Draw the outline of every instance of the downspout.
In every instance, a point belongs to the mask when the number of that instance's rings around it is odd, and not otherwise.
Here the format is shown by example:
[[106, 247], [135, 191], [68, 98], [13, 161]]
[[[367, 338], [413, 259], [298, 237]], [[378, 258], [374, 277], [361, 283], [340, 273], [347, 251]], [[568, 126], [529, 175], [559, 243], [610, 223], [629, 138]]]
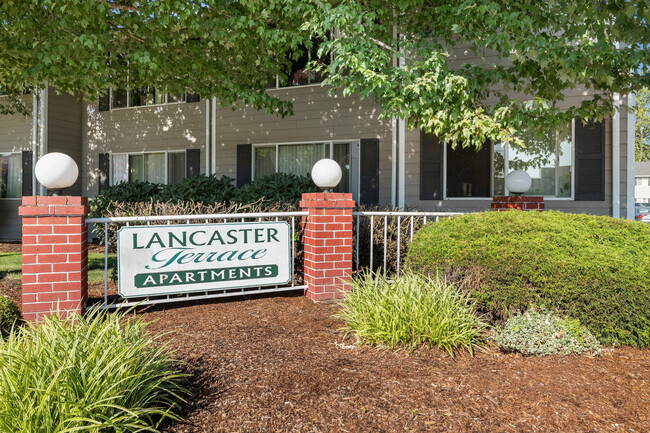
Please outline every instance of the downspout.
[[[391, 205], [394, 209], [396, 207], [397, 193], [397, 119], [394, 115], [391, 119], [391, 134], [392, 138], [391, 145]], [[393, 52], [392, 59], [392, 65], [397, 66], [397, 57]], [[393, 40], [397, 40], [397, 30], [395, 26], [393, 26]]]
[[[48, 152], [48, 99], [49, 87], [46, 82], [44, 87], [41, 91], [39, 120], [40, 124], [40, 142], [39, 157], [45, 156]], [[43, 196], [47, 196], [47, 189], [42, 185], [40, 185], [39, 195]]]
[[38, 86], [35, 86], [32, 93], [33, 98], [32, 117], [32, 174], [31, 178], [32, 186], [32, 195], [37, 195], [37, 183], [35, 173], [35, 166], [37, 159], [38, 154], [39, 134], [39, 107]]
[[620, 218], [620, 93], [614, 93], [613, 98], [613, 102], [615, 110], [612, 121], [612, 217], [616, 218]]
[[211, 102], [212, 106], [211, 113], [212, 118], [211, 125], [211, 158], [212, 162], [211, 167], [211, 173], [216, 174], [217, 168], [217, 147], [216, 143], [217, 139], [217, 101], [216, 97], [213, 97]]
[[627, 219], [634, 220], [635, 198], [635, 137], [636, 117], [633, 110], [636, 104], [636, 95], [633, 93], [627, 95], [627, 180], [626, 184], [627, 190]]
[[205, 106], [205, 117], [206, 121], [205, 138], [205, 174], [209, 177], [211, 172], [210, 169], [210, 145], [211, 141], [210, 136], [211, 127], [210, 122], [211, 117], [210, 114], [210, 108], [211, 102], [207, 98]]
[[[401, 118], [398, 120], [399, 162], [399, 184], [398, 205], [401, 210], [403, 210], [405, 203], [405, 142], [406, 122], [405, 118]], [[405, 66], [405, 56], [399, 56], [399, 65], [401, 69]]]
[[391, 119], [392, 136], [391, 171], [391, 205], [394, 209], [396, 207], [397, 181], [397, 120], [394, 116]]

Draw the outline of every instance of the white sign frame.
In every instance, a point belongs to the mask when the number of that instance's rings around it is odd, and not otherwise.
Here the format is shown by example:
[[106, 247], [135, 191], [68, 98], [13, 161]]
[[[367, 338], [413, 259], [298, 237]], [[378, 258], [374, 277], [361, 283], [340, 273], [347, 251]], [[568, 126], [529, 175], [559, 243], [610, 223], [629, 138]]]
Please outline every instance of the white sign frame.
[[[243, 222], [231, 223], [123, 226], [118, 231], [117, 240], [118, 294], [123, 298], [137, 298], [245, 288], [288, 285], [292, 280], [293, 267], [290, 224], [285, 221], [267, 222]], [[193, 243], [195, 233], [205, 233], [210, 240], [200, 245]], [[220, 243], [217, 247], [227, 247], [227, 249], [215, 251], [215, 246], [209, 245], [216, 236]], [[182, 281], [181, 273], [184, 273], [185, 283], [163, 284], [168, 280], [172, 281], [177, 278]], [[239, 278], [216, 279], [227, 275], [239, 272]], [[256, 244], [265, 247], [255, 250], [246, 247]], [[261, 272], [273, 274], [276, 269], [276, 275], [259, 277]], [[229, 258], [237, 260], [220, 261], [228, 253]], [[154, 284], [149, 287], [138, 287], [146, 284], [151, 280]], [[149, 267], [165, 261], [168, 263], [158, 267]], [[256, 242], [246, 242], [249, 234]], [[197, 257], [185, 263], [181, 261]], [[258, 278], [250, 277], [257, 272]], [[183, 269], [189, 264], [192, 269]], [[223, 242], [226, 236], [229, 242]], [[248, 276], [242, 277], [248, 270]], [[204, 280], [207, 274], [209, 281]], [[196, 276], [201, 281], [195, 281]]]

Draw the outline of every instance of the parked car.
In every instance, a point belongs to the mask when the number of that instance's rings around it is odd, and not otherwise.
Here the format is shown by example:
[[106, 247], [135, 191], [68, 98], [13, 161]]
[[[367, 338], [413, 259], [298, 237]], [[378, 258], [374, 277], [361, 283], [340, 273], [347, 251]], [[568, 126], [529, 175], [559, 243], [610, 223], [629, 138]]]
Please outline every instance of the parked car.
[[650, 223], [650, 203], [636, 203], [635, 206], [635, 220]]

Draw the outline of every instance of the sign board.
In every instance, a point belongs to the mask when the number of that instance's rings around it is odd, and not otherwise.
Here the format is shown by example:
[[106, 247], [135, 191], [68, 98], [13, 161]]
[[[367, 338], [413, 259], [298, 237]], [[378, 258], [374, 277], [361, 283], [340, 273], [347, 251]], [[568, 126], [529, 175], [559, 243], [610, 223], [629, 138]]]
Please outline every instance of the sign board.
[[291, 282], [292, 270], [290, 228], [288, 222], [252, 222], [241, 223], [135, 226], [122, 227], [118, 232], [118, 293], [124, 298], [197, 292], [220, 289], [281, 285]]

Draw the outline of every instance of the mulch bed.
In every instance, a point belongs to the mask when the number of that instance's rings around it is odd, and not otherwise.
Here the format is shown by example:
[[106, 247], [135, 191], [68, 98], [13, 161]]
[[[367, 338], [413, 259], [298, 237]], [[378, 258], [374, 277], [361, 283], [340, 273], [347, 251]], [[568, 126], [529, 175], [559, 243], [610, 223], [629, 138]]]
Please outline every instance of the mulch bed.
[[[342, 323], [331, 317], [338, 307], [334, 304], [316, 304], [302, 296], [277, 296], [273, 297], [242, 298], [198, 304], [147, 308], [143, 312], [150, 331], [167, 342], [189, 375], [187, 383], [193, 394], [184, 408], [185, 421], [166, 425], [165, 433], [240, 432], [388, 432], [409, 431], [450, 432], [650, 432], [650, 349], [608, 348], [601, 358], [580, 356], [536, 358], [490, 351], [472, 356], [462, 353], [452, 358], [444, 351], [424, 348], [411, 353], [358, 346], [338, 330]], [[20, 282], [0, 278], [0, 294], [20, 298]]]

